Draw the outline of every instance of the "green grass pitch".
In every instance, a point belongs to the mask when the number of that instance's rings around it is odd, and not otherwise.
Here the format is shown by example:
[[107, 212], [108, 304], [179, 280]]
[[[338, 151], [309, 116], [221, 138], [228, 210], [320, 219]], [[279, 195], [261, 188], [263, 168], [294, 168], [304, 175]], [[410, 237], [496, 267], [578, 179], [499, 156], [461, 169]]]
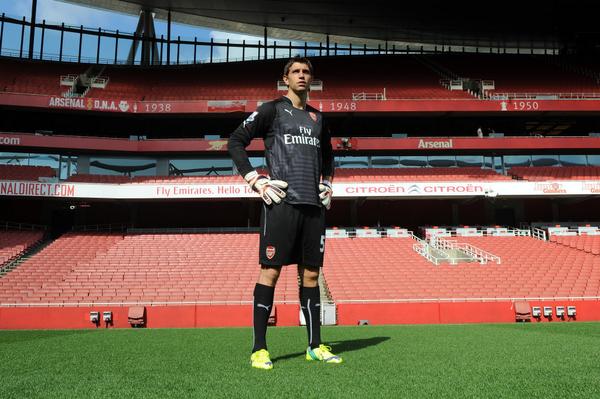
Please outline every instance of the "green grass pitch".
[[387, 326], [328, 327], [323, 329], [323, 336], [345, 360], [340, 366], [304, 361], [306, 333], [303, 327], [269, 328], [268, 341], [275, 368], [271, 371], [256, 370], [249, 367], [251, 329], [138, 329], [134, 330], [0, 331], [0, 398], [36, 398], [40, 397], [67, 398], [168, 398], [191, 397], [224, 398], [361, 398], [365, 397], [448, 398], [587, 398], [600, 397], [600, 323], [578, 323], [569, 323]]

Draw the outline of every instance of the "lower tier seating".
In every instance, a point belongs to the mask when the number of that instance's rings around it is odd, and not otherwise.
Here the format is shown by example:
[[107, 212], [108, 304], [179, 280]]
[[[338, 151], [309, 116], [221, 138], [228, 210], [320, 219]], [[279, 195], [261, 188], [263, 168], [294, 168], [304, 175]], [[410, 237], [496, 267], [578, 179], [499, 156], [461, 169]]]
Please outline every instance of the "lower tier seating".
[[436, 267], [414, 252], [412, 246], [415, 241], [410, 238], [380, 239], [365, 238], [345, 239], [330, 239], [327, 243], [325, 275], [328, 286], [335, 300], [361, 300], [374, 299], [383, 300], [438, 299], [543, 297], [570, 296], [596, 296], [600, 294], [600, 257], [529, 237], [460, 237], [457, 241], [469, 243], [501, 257], [502, 264], [463, 263], [456, 265], [443, 264]]
[[[211, 302], [216, 303], [250, 303], [258, 271], [258, 235], [249, 233], [231, 234], [156, 234], [68, 233], [0, 279], [0, 303], [157, 303]], [[327, 287], [335, 301], [390, 300], [422, 300], [486, 298], [490, 299], [536, 297], [592, 297], [600, 295], [600, 256], [551, 242], [545, 242], [529, 237], [459, 237], [459, 241], [469, 243], [501, 257], [502, 264], [487, 264], [469, 263], [433, 265], [412, 250], [413, 238], [356, 238], [328, 239], [324, 270]], [[282, 272], [275, 295], [276, 303], [298, 303], [298, 285], [295, 267], [285, 267]]]
[[1, 265], [19, 255], [42, 238], [44, 233], [41, 231], [13, 231], [9, 230], [7, 231], [0, 231], [0, 265]]

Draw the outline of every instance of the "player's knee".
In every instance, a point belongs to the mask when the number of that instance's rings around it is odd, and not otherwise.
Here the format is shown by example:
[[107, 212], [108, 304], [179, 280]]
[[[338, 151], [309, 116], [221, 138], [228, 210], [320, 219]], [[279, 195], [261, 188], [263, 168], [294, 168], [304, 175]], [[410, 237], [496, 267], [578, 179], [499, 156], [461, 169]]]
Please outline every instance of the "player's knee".
[[279, 267], [262, 266], [260, 274], [260, 283], [265, 285], [274, 286], [278, 279], [280, 274], [281, 268]]
[[318, 283], [319, 273], [319, 269], [317, 268], [302, 268], [301, 271], [301, 275], [303, 286], [308, 287], [313, 287], [317, 285]]

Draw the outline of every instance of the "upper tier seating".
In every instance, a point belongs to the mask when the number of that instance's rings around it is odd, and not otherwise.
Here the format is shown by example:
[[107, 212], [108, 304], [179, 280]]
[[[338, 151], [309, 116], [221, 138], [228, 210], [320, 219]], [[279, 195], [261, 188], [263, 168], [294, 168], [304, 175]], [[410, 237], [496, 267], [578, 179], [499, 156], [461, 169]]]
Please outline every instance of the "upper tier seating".
[[[138, 67], [118, 66], [108, 66], [102, 75], [109, 78], [106, 89], [93, 88], [88, 92], [87, 97], [107, 99], [123, 99], [151, 101], [228, 100], [265, 100], [275, 98], [283, 93], [275, 88], [284, 60], [239, 62], [142, 69]], [[451, 91], [440, 85], [440, 76], [411, 56], [355, 56], [315, 59], [315, 78], [323, 80], [323, 91], [311, 91], [310, 96], [311, 100], [328, 99], [352, 99], [354, 94], [385, 94], [387, 99], [474, 99], [471, 95], [462, 90]], [[600, 86], [592, 75], [574, 72], [568, 68], [560, 67], [541, 56], [493, 54], [442, 54], [422, 56], [463, 78], [490, 80], [495, 81], [495, 89], [486, 93], [547, 94], [563, 93], [563, 98], [584, 93], [600, 95]], [[69, 74], [78, 74], [84, 72], [88, 65], [44, 62], [29, 62], [4, 59], [0, 61], [3, 72], [0, 78], [0, 91], [10, 92], [60, 95], [68, 89], [59, 85], [59, 76]]]
[[514, 177], [532, 181], [563, 180], [600, 180], [600, 167], [594, 166], [565, 166], [563, 167], [513, 167], [507, 172]]
[[68, 91], [68, 87], [60, 85], [60, 75], [74, 74], [77, 75], [85, 71], [86, 65], [70, 64], [47, 62], [31, 62], [6, 59], [0, 59], [0, 65], [1, 72], [0, 75], [0, 92], [21, 93], [44, 94], [56, 96], [61, 96], [64, 92]]
[[[271, 60], [240, 63], [225, 63], [142, 69], [138, 67], [118, 66], [108, 66], [101, 75], [109, 79], [105, 89], [91, 88], [86, 97], [106, 99], [152, 101], [229, 100], [266, 100], [276, 98], [285, 93], [277, 90], [277, 81], [280, 77], [283, 60]], [[474, 99], [467, 92], [446, 90], [440, 83], [440, 77], [411, 57], [405, 56], [390, 57], [382, 64], [379, 57], [325, 58], [315, 61], [315, 78], [323, 81], [323, 91], [310, 92], [310, 99], [352, 99], [355, 93], [383, 94], [385, 87], [386, 99]], [[0, 66], [6, 63], [8, 72], [3, 74], [6, 84], [1, 89], [23, 93], [58, 95], [68, 89], [59, 87], [59, 75], [82, 73], [87, 65], [18, 62], [0, 60]], [[346, 73], [348, 65], [352, 65], [352, 73]]]
[[18, 256], [19, 255], [42, 238], [44, 233], [40, 231], [0, 231], [0, 265]]
[[463, 78], [490, 80], [495, 81], [495, 89], [487, 93], [491, 95], [497, 93], [519, 93], [542, 94], [561, 93], [565, 94], [576, 93], [600, 93], [600, 87], [595, 79], [558, 66], [550, 61], [550, 58], [542, 56], [498, 54], [456, 54], [433, 56], [431, 59]]
[[20, 180], [37, 181], [41, 177], [51, 178], [55, 178], [56, 174], [54, 170], [47, 166], [28, 166], [6, 165], [0, 165], [0, 180]]

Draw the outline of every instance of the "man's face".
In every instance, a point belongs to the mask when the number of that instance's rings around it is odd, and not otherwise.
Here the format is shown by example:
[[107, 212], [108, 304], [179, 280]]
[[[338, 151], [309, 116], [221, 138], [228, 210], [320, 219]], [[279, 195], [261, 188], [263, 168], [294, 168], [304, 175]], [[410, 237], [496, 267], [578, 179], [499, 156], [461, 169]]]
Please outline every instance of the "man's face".
[[310, 83], [312, 79], [309, 67], [305, 63], [294, 62], [289, 69], [288, 74], [283, 77], [284, 82], [288, 85], [289, 89], [295, 92], [304, 92], [309, 90]]

